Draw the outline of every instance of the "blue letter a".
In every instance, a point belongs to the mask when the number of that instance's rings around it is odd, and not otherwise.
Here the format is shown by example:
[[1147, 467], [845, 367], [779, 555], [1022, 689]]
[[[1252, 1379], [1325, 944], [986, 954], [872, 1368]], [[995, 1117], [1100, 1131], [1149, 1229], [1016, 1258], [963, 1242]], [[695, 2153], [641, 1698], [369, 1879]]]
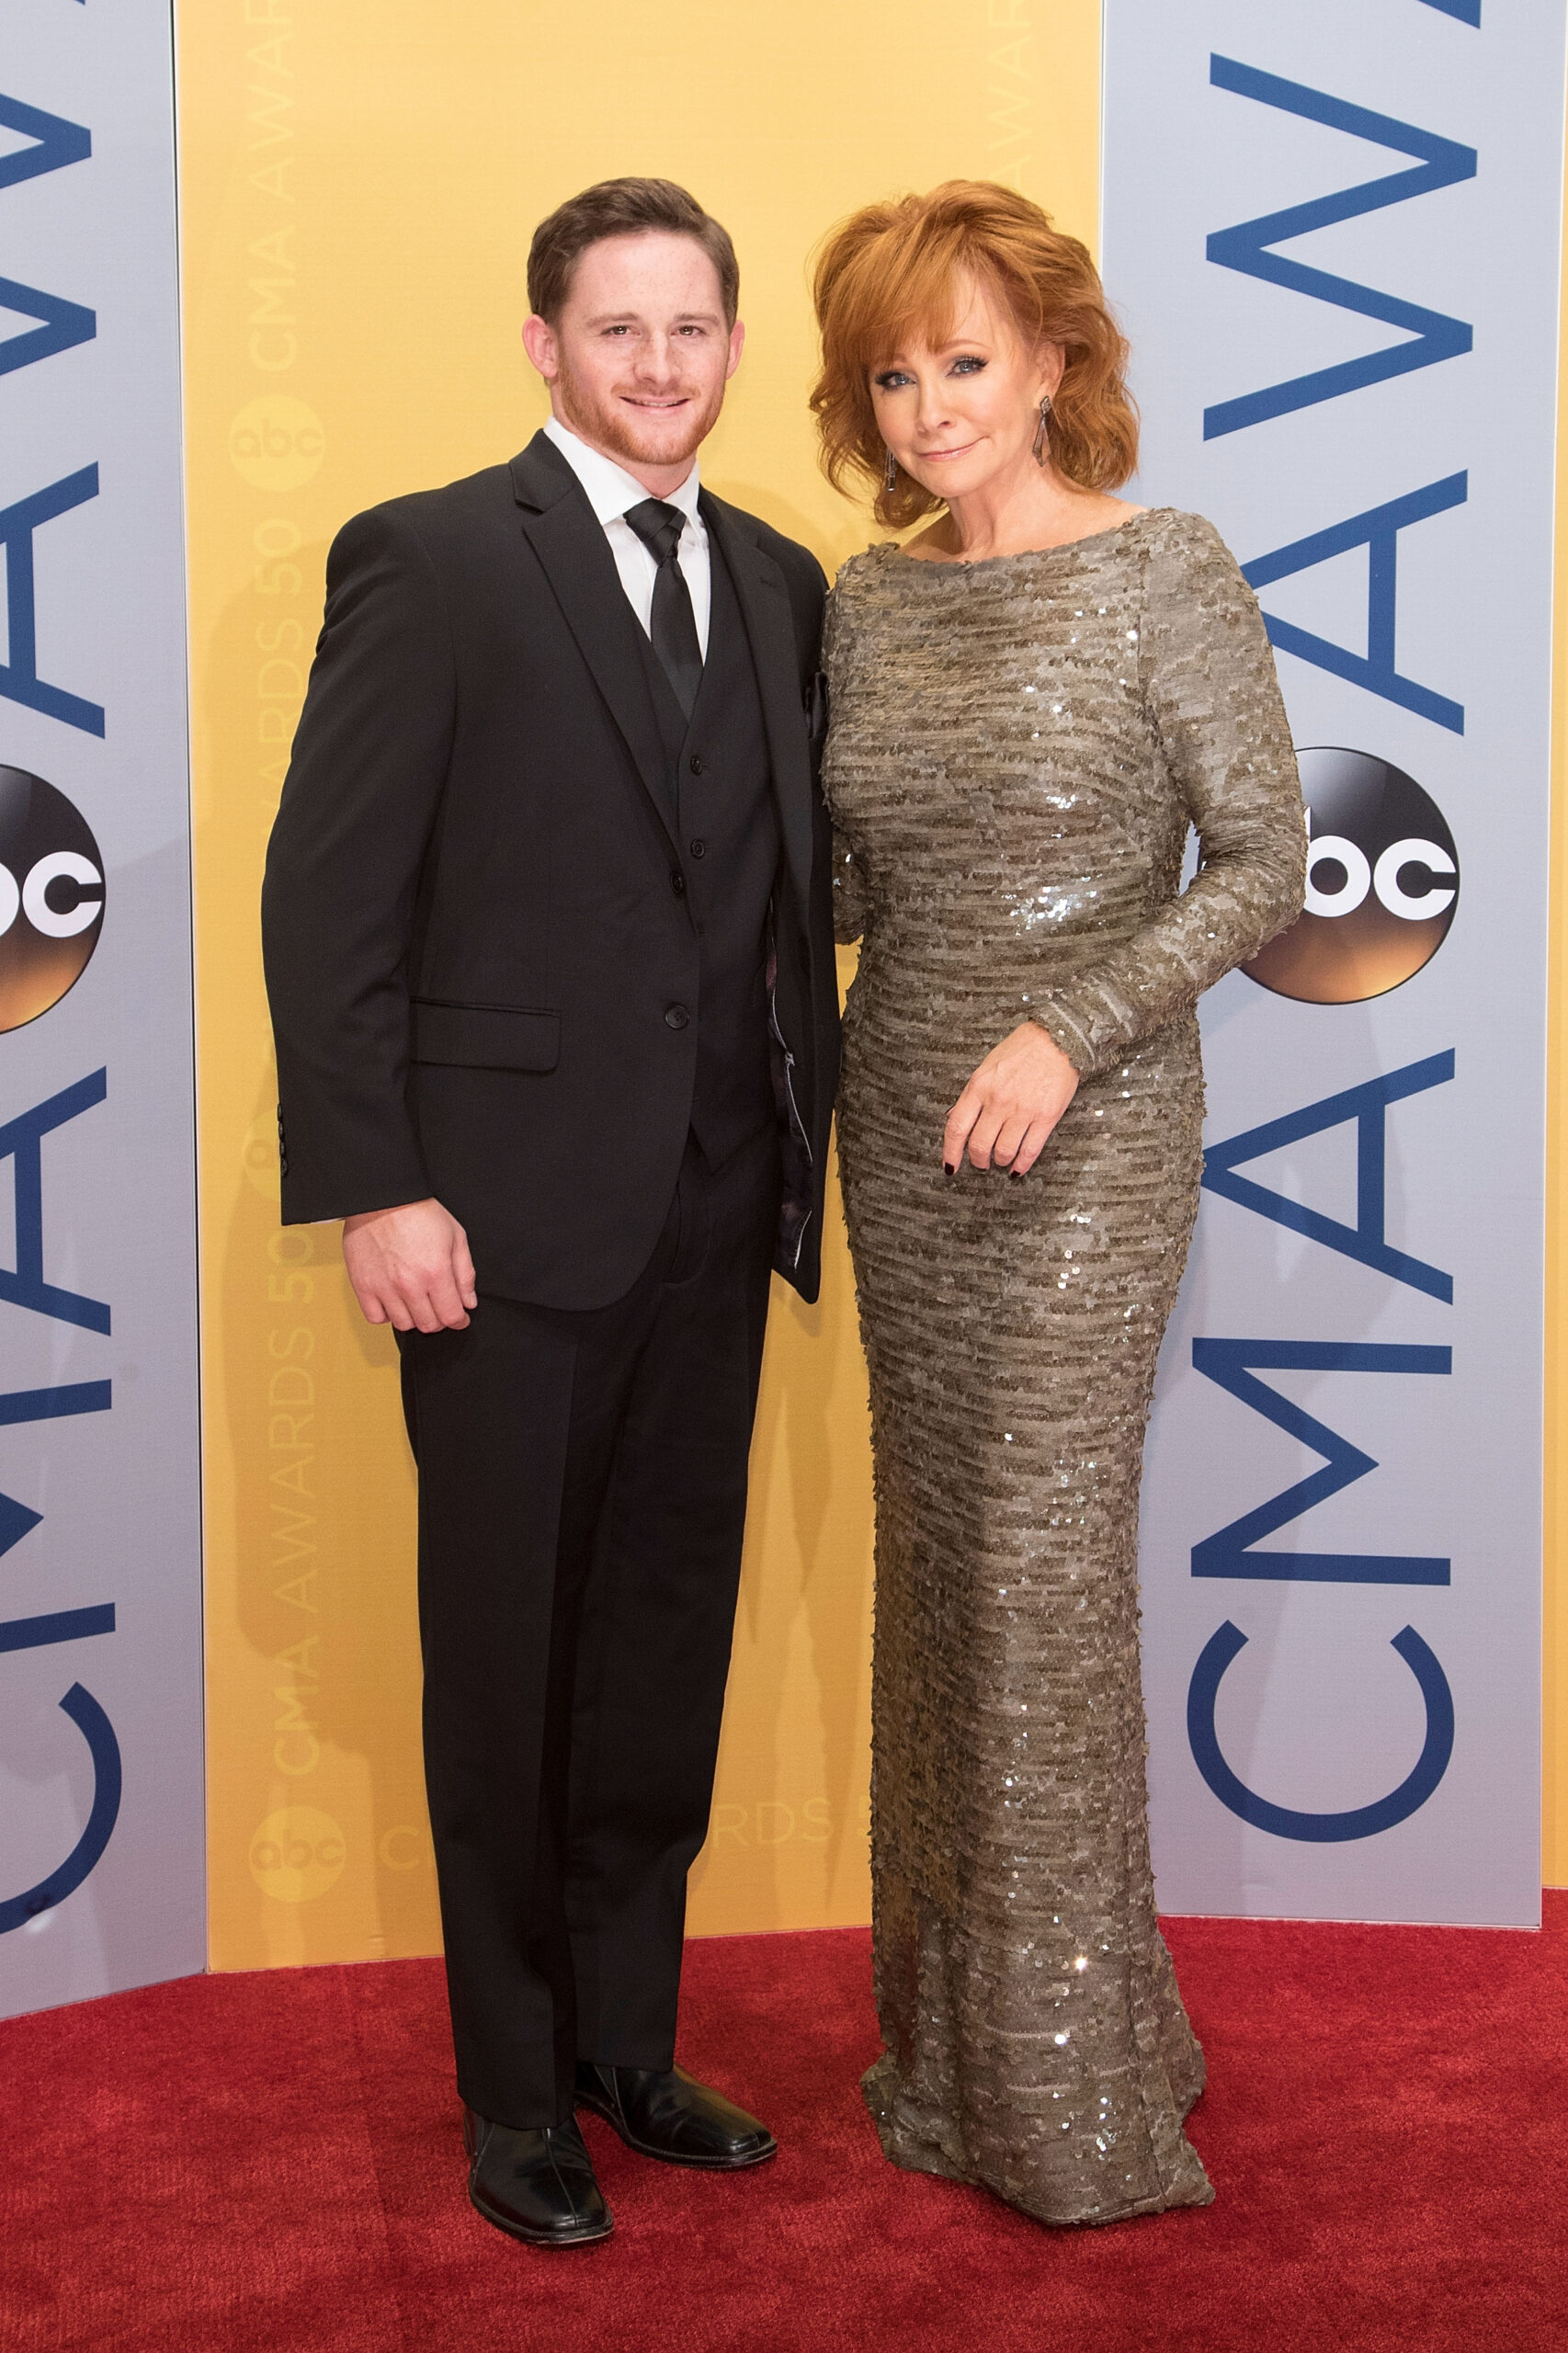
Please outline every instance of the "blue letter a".
[[1273, 645], [1460, 735], [1464, 731], [1464, 706], [1402, 676], [1395, 666], [1398, 536], [1402, 529], [1467, 502], [1468, 476], [1462, 472], [1254, 560], [1243, 567], [1244, 576], [1255, 590], [1365, 544], [1369, 553], [1367, 654], [1362, 655], [1267, 612], [1263, 615]]
[[[1452, 1302], [1453, 1282], [1450, 1275], [1390, 1245], [1385, 1239], [1386, 1107], [1452, 1079], [1456, 1060], [1451, 1050], [1353, 1087], [1207, 1148], [1202, 1187], [1448, 1304]], [[1235, 1173], [1238, 1165], [1353, 1120], [1357, 1125], [1358, 1193], [1356, 1224], [1352, 1227]]]
[[14, 1160], [14, 1215], [17, 1263], [15, 1270], [0, 1267], [0, 1299], [58, 1320], [107, 1336], [111, 1328], [109, 1305], [49, 1284], [43, 1278], [43, 1226], [41, 1138], [106, 1098], [107, 1073], [102, 1068], [0, 1127], [0, 1165], [8, 1157]]
[[0, 549], [6, 560], [8, 662], [0, 665], [0, 695], [99, 738], [105, 734], [104, 708], [39, 678], [37, 665], [37, 631], [33, 536], [39, 527], [98, 495], [98, 472], [95, 463], [0, 512]]

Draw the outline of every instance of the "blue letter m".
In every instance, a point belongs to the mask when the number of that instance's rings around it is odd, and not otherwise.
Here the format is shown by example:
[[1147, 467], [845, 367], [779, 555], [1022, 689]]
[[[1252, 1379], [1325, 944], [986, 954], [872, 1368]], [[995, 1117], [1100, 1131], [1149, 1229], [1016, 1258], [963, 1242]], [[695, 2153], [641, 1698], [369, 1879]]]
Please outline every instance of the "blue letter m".
[[1476, 151], [1425, 131], [1215, 54], [1210, 62], [1212, 85], [1420, 159], [1415, 166], [1214, 233], [1206, 247], [1209, 261], [1409, 332], [1414, 339], [1209, 407], [1204, 415], [1204, 438], [1214, 438], [1471, 350], [1472, 328], [1461, 321], [1287, 258], [1271, 250], [1277, 244], [1475, 176]]
[[1448, 1559], [1376, 1555], [1253, 1552], [1248, 1548], [1378, 1467], [1375, 1460], [1255, 1377], [1254, 1368], [1268, 1370], [1449, 1375], [1452, 1351], [1445, 1347], [1198, 1339], [1193, 1342], [1193, 1367], [1240, 1401], [1324, 1457], [1324, 1467], [1194, 1546], [1190, 1568], [1194, 1576], [1433, 1586], [1449, 1585], [1450, 1563]]

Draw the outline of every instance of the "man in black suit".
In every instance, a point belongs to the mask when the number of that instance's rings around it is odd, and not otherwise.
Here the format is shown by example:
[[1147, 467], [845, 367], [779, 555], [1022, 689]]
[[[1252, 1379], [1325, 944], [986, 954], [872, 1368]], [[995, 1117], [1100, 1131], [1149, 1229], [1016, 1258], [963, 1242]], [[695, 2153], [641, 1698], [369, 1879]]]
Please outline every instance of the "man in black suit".
[[526, 348], [550, 387], [552, 420], [510, 464], [372, 509], [344, 527], [328, 557], [326, 614], [268, 858], [263, 923], [279, 1077], [283, 1213], [291, 1222], [343, 1217], [345, 1261], [364, 1314], [396, 1326], [418, 1490], [426, 1764], [472, 2199], [496, 2225], [535, 2244], [580, 2245], [611, 2227], [574, 2112], [586, 2104], [646, 2155], [723, 2170], [773, 2154], [767, 2129], [673, 2065], [687, 1872], [705, 1836], [732, 1634], [770, 1267], [814, 1299], [837, 1035], [827, 825], [816, 783], [824, 576], [809, 552], [699, 488], [695, 459], [742, 352], [730, 238], [683, 189], [657, 180], [597, 186], [541, 223], [530, 250]]

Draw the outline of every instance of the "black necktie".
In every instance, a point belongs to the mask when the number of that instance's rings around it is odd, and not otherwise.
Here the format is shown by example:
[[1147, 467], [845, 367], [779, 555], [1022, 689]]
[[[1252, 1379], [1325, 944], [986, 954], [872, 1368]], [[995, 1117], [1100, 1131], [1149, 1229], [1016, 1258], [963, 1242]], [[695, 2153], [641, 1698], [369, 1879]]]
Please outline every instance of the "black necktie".
[[691, 714], [700, 684], [703, 661], [689, 590], [676, 553], [687, 518], [680, 508], [651, 497], [625, 510], [624, 519], [653, 556], [658, 567], [653, 594], [650, 633], [653, 646], [687, 719]]

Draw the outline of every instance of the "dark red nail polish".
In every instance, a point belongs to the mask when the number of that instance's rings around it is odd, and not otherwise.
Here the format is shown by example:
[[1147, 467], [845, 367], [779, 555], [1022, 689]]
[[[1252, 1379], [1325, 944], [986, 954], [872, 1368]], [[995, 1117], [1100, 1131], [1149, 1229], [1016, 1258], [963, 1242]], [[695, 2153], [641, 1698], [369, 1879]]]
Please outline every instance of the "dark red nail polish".
[[956, 1175], [957, 1171], [955, 1165], [944, 1163], [944, 1174], [950, 1178]]

